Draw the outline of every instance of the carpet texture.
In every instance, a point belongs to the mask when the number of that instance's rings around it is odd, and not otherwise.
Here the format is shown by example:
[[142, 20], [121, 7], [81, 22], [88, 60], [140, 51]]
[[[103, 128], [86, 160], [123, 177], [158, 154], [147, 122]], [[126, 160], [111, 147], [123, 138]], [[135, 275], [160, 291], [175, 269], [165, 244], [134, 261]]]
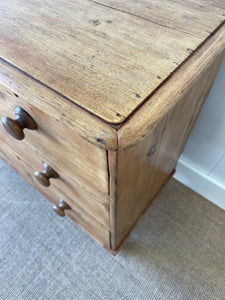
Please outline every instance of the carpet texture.
[[225, 212], [173, 179], [156, 200], [145, 217], [133, 233], [117, 256], [113, 257], [104, 250], [81, 229], [68, 218], [60, 218], [52, 211], [51, 204], [31, 187], [10, 168], [4, 162], [0, 161], [0, 198], [1, 202], [0, 217], [0, 299], [45, 299], [60, 299], [64, 300], [73, 299], [102, 299], [106, 300], [133, 299], [193, 299], [225, 299]]

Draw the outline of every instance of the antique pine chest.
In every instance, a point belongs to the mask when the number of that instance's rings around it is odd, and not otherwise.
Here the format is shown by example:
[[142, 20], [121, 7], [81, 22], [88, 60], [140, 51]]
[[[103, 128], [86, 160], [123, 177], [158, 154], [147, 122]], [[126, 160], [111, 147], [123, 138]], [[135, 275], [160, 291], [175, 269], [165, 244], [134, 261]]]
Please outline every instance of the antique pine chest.
[[67, 215], [83, 228], [110, 252], [115, 254], [137, 224], [159, 192], [174, 173], [177, 161], [223, 60], [225, 53], [225, 0], [219, 0], [136, 0], [65, 0], [48, 1], [44, 0], [1, 0], [0, 16], [0, 156], [10, 164], [32, 185], [54, 204], [54, 209], [60, 216]]

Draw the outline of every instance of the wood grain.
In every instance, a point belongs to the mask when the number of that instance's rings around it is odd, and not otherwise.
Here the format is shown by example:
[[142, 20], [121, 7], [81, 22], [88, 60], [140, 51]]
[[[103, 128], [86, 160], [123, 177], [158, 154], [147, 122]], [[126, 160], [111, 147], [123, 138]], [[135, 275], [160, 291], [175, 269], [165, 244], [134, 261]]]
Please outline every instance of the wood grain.
[[65, 210], [66, 216], [67, 215], [90, 235], [108, 251], [111, 252], [110, 243], [110, 232], [105, 228], [101, 226], [98, 222], [94, 221], [87, 216], [83, 215], [80, 214], [75, 211], [71, 210], [67, 210], [66, 212]]
[[15, 150], [15, 148], [11, 142], [1, 135], [1, 129], [0, 132], [0, 157], [3, 157], [9, 163], [36, 189], [43, 194], [46, 198], [55, 199], [63, 198], [72, 207], [77, 207], [82, 210], [89, 213], [93, 218], [98, 220], [101, 223], [108, 228], [109, 226], [109, 203], [107, 197], [105, 196], [101, 198], [92, 193], [86, 191], [75, 178], [71, 179], [66, 177], [62, 172], [59, 179], [52, 179], [50, 187], [44, 187], [35, 179], [34, 172], [42, 168], [42, 164], [38, 155], [31, 155], [30, 151], [26, 152], [19, 149]]
[[118, 173], [118, 152], [108, 151], [108, 156], [107, 156], [109, 171], [109, 190], [110, 210], [110, 229], [111, 234], [110, 238], [111, 244], [111, 249], [116, 249], [116, 245], [115, 243], [116, 239], [116, 235], [117, 227], [116, 229], [117, 211], [117, 199]]
[[[52, 2], [44, 0], [33, 1], [29, 0], [15, 0], [5, 1], [1, 0], [0, 23], [0, 56], [27, 73], [65, 96], [75, 103], [104, 120], [111, 123], [121, 123], [188, 57], [221, 23], [225, 19], [224, 15], [223, 1], [217, 1], [210, 5], [210, 1], [188, 1], [186, 6], [182, 1], [156, 1], [151, 9], [146, 9], [146, 1], [138, 1], [139, 13], [145, 12], [145, 18], [143, 18], [90, 1], [85, 0], [69, 1], [64, 2], [60, 0]], [[163, 12], [161, 19], [166, 15], [171, 15], [171, 8], [167, 2], [174, 2], [173, 11], [177, 10], [171, 26], [161, 26], [160, 21], [148, 21], [154, 18], [160, 18], [159, 11]], [[183, 22], [186, 31], [179, 29], [181, 19], [185, 20], [185, 13], [190, 10], [188, 23]], [[129, 0], [127, 5], [131, 6], [134, 2]], [[119, 5], [113, 0], [113, 6]], [[206, 8], [211, 13], [205, 13]]]
[[[134, 1], [92, 0], [61, 1], [33, 0], [0, 0], [0, 117], [15, 117], [15, 107], [20, 106], [31, 116], [37, 125], [37, 131], [23, 129], [24, 122], [5, 119], [7, 128], [19, 141], [11, 137], [0, 125], [0, 156], [8, 162], [32, 185], [56, 205], [63, 199], [72, 210], [59, 211], [60, 215], [67, 214], [112, 253], [116, 253], [147, 210], [149, 206], [173, 173], [178, 159], [216, 76], [225, 54], [225, 0], [189, 0], [185, 1], [143, 0]], [[46, 173], [44, 187], [34, 178], [34, 172], [43, 178], [43, 163], [49, 164], [59, 176], [54, 176], [48, 181], [50, 174]], [[16, 135], [15, 129], [19, 130], [21, 134]]]
[[[180, 101], [184, 98], [184, 96], [191, 92], [195, 83], [198, 82], [200, 77], [202, 77], [210, 65], [212, 65], [217, 57], [220, 57], [221, 64], [225, 56], [225, 25], [223, 25], [184, 65], [176, 71], [170, 79], [130, 118], [118, 131], [118, 143], [120, 149], [125, 149], [142, 141], [145, 137], [148, 134], [155, 128], [160, 120]], [[206, 82], [206, 91], [209, 85]], [[214, 72], [214, 77], [217, 75]]]
[[30, 103], [39, 109], [42, 109], [52, 120], [55, 124], [59, 123], [61, 127], [66, 129], [71, 132], [73, 136], [77, 135], [85, 140], [102, 149], [117, 150], [117, 144], [116, 131], [114, 128], [98, 119], [93, 115], [80, 108], [76, 105], [45, 86], [33, 78], [33, 79], [26, 74], [25, 74], [14, 67], [0, 60], [0, 84], [9, 89], [13, 94], [12, 96], [17, 98], [26, 99]]
[[224, 1], [218, 0], [214, 1], [208, 0], [201, 1], [197, 0], [187, 0], [183, 1], [177, 0], [170, 1], [148, 0], [122, 0], [118, 1], [110, 0], [93, 0], [93, 2], [108, 6], [138, 17], [147, 20], [160, 26], [173, 29], [189, 35], [199, 37], [203, 40], [208, 36], [209, 32], [214, 31], [218, 24], [224, 20], [225, 5]]
[[[64, 176], [72, 181], [75, 180], [85, 189], [90, 191], [97, 195], [108, 195], [108, 175], [106, 158], [106, 154], [105, 150], [99, 149], [78, 136], [74, 130], [64, 127], [64, 123], [60, 121], [60, 117], [64, 112], [57, 111], [54, 105], [41, 103], [37, 99], [34, 94], [30, 98], [30, 94], [24, 95], [19, 94], [15, 96], [13, 91], [6, 86], [1, 84], [1, 76], [0, 79], [0, 89], [1, 93], [0, 114], [0, 119], [5, 116], [14, 118], [14, 111], [16, 106], [19, 105], [31, 115], [37, 124], [38, 128], [36, 131], [25, 130], [25, 139], [22, 141], [17, 141], [8, 134], [1, 125], [0, 128], [2, 138], [5, 138], [5, 142], [11, 145], [11, 147], [22, 153], [26, 151], [31, 156], [39, 156], [40, 162], [45, 162], [49, 164], [62, 176]], [[40, 170], [36, 170], [41, 171], [42, 167], [40, 165]]]
[[[182, 97], [165, 113], [163, 114], [162, 118], [158, 117], [154, 128], [150, 130], [140, 142], [134, 146], [127, 149], [118, 151], [118, 176], [116, 189], [117, 193], [114, 199], [115, 204], [110, 204], [116, 206], [115, 219], [115, 235], [111, 235], [116, 239], [111, 243], [115, 246], [114, 250], [116, 250], [128, 235], [154, 199], [170, 176], [176, 166], [177, 161], [182, 151], [195, 122], [213, 83], [224, 56], [224, 52], [220, 53], [216, 56], [211, 57], [211, 62], [205, 66], [204, 70], [198, 74], [188, 90], [188, 93], [182, 93]], [[116, 163], [115, 158], [111, 165]]]
[[[0, 147], [0, 154], [1, 158], [8, 162], [19, 174], [37, 190], [50, 200], [54, 205], [58, 205], [59, 198], [63, 198], [66, 202], [73, 209], [69, 210], [65, 210], [65, 214], [71, 218], [77, 223], [95, 239], [108, 250], [110, 247], [110, 239], [109, 241], [110, 234], [107, 226], [101, 218], [98, 219], [99, 215], [91, 213], [91, 208], [87, 209], [81, 204], [89, 195], [83, 191], [76, 190], [76, 198], [71, 198], [69, 193], [67, 193], [68, 187], [65, 191], [65, 185], [59, 180], [57, 184], [52, 184], [51, 188], [44, 188], [35, 181], [33, 175], [33, 165], [35, 165], [35, 158], [33, 164], [30, 163], [25, 156], [21, 156], [10, 147], [6, 144], [3, 144], [1, 140]], [[92, 198], [93, 203], [94, 198]], [[101, 224], [100, 219], [102, 222]]]

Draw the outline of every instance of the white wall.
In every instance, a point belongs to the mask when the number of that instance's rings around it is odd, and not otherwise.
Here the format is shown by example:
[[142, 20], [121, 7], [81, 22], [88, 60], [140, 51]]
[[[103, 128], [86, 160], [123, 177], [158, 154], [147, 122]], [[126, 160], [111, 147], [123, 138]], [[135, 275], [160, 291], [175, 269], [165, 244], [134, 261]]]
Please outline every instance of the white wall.
[[192, 132], [182, 155], [178, 163], [175, 178], [224, 209], [225, 209], [225, 60], [224, 60], [212, 89], [207, 99], [202, 111]]

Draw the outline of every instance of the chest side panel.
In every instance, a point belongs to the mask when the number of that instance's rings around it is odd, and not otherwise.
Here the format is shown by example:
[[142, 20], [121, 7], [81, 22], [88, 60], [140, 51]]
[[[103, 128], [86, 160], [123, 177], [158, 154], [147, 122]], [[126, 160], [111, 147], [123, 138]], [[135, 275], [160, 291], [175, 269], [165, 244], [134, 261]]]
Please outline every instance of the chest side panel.
[[115, 249], [117, 249], [139, 221], [162, 188], [172, 175], [175, 169], [177, 161], [183, 149], [187, 139], [194, 125], [205, 99], [209, 92], [225, 54], [221, 54], [213, 58], [211, 62], [197, 80], [193, 82], [186, 93], [184, 93], [179, 102], [160, 119], [150, 134], [147, 134], [141, 142], [125, 150], [119, 150], [118, 155], [117, 186], [116, 203], [114, 208], [116, 217], [114, 230], [115, 230], [114, 240], [112, 243]]

